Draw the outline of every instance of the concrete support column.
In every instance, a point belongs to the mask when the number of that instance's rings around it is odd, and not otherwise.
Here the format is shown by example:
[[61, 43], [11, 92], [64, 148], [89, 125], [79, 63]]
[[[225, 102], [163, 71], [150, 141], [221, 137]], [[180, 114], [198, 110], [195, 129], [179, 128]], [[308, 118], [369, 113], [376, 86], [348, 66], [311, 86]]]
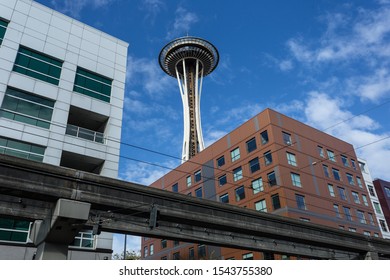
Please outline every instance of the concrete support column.
[[379, 260], [379, 257], [377, 252], [367, 252], [365, 256], [365, 260]]
[[68, 247], [88, 220], [91, 205], [92, 204], [73, 200], [63, 199], [59, 199], [55, 206], [52, 216], [44, 220], [38, 220], [34, 222], [31, 233], [31, 238], [37, 247], [37, 251], [35, 259], [40, 260], [67, 260]]

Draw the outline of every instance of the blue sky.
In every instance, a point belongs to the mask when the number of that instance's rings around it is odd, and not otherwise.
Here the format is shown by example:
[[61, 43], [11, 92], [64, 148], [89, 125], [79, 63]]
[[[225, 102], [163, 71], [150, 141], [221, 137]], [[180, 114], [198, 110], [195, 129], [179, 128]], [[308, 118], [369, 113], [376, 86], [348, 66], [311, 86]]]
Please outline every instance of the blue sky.
[[[390, 181], [390, 121], [390, 0], [367, 1], [317, 0], [220, 1], [202, 0], [195, 1], [185, 0], [37, 0], [41, 3], [123, 40], [129, 42], [128, 61], [122, 140], [124, 144], [121, 149], [120, 178], [148, 185], [169, 170], [158, 166], [173, 168], [180, 164], [183, 125], [182, 116], [182, 105], [176, 80], [166, 75], [159, 67], [157, 58], [162, 47], [172, 39], [187, 35], [201, 37], [213, 43], [219, 50], [220, 62], [216, 70], [204, 79], [201, 104], [202, 124], [206, 147], [267, 107], [271, 108], [353, 144], [359, 157], [367, 160], [372, 175]], [[129, 248], [138, 248], [138, 238], [129, 238]], [[170, 157], [143, 150], [139, 147], [166, 154]], [[119, 248], [121, 241], [117, 238], [114, 245]]]

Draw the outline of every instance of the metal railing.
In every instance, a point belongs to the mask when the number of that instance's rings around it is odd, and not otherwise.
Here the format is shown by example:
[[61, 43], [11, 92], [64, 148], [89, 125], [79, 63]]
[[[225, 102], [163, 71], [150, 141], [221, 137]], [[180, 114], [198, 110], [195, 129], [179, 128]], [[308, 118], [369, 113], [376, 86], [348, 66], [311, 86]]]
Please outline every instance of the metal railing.
[[69, 135], [88, 140], [104, 144], [104, 134], [102, 133], [91, 130], [73, 125], [69, 124], [68, 123], [66, 130], [66, 134]]

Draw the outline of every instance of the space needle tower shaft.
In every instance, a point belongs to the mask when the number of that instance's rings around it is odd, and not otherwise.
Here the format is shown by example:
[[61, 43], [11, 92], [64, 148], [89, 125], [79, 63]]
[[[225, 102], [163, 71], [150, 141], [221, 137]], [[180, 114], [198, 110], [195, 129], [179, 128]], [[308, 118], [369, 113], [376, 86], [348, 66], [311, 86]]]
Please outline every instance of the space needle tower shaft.
[[159, 57], [159, 63], [164, 72], [173, 77], [177, 78], [183, 105], [184, 129], [182, 155], [182, 163], [192, 157], [197, 153], [204, 149], [204, 144], [202, 132], [200, 110], [200, 103], [202, 88], [203, 77], [211, 73], [217, 66], [219, 59], [219, 55], [217, 50], [212, 44], [205, 40], [194, 37], [182, 37], [174, 40], [166, 45], [161, 51]]

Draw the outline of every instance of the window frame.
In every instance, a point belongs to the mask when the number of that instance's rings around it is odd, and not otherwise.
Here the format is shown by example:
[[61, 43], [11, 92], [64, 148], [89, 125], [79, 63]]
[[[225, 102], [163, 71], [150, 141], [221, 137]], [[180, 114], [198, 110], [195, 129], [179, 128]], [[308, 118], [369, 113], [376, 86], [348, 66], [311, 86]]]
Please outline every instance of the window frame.
[[246, 141], [246, 143], [247, 153], [251, 153], [251, 152], [256, 150], [257, 148], [256, 137], [251, 138], [250, 140]]
[[242, 167], [240, 166], [234, 169], [233, 170], [233, 181], [236, 182], [242, 179], [243, 178], [243, 174]]
[[286, 154], [288, 164], [296, 167], [297, 166], [298, 166], [296, 158], [296, 155], [293, 153], [287, 151]]
[[12, 71], [25, 75], [32, 78], [58, 86], [60, 79], [63, 65], [63, 61], [41, 52], [32, 49], [24, 46], [20, 45], [17, 54]]
[[251, 172], [251, 173], [255, 173], [255, 172], [260, 170], [260, 162], [258, 157], [255, 158], [249, 161], [249, 168]]
[[238, 187], [235, 190], [235, 197], [237, 202], [242, 200], [246, 198], [245, 189], [245, 188], [243, 185]]

